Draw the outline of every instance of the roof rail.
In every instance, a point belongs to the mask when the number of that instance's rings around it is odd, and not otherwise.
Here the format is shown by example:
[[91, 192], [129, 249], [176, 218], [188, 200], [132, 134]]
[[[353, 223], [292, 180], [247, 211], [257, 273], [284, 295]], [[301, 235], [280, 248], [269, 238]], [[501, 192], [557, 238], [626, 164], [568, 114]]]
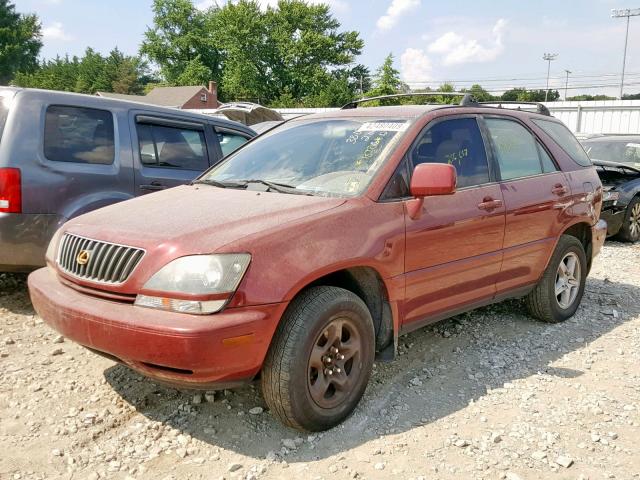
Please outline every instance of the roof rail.
[[[532, 105], [536, 106], [536, 112], [543, 115], [548, 116], [552, 116], [548, 108], [544, 104], [537, 102], [515, 101], [486, 101], [484, 102], [478, 102], [478, 105], [496, 105], [496, 108], [503, 108], [502, 105]], [[519, 106], [516, 110], [522, 110]]]
[[[358, 108], [356, 107], [361, 103], [365, 103], [371, 101], [394, 98], [412, 97], [419, 96], [438, 96], [463, 97], [459, 105], [464, 106], [472, 106], [477, 105], [472, 95], [467, 92], [438, 92], [434, 91], [432, 92], [425, 92], [403, 93], [384, 95], [354, 100], [341, 107], [342, 110]], [[441, 105], [440, 103], [435, 105]]]

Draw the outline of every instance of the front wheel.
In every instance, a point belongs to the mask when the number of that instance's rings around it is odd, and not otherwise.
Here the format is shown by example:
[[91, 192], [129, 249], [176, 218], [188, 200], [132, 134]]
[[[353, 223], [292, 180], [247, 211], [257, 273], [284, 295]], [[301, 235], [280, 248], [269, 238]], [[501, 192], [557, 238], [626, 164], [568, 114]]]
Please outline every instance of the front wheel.
[[561, 322], [573, 316], [579, 305], [583, 296], [587, 272], [587, 263], [584, 248], [581, 242], [573, 236], [562, 235], [542, 277], [534, 289], [526, 298], [526, 303], [531, 316], [543, 321], [553, 323]]
[[343, 288], [320, 286], [309, 289], [293, 300], [280, 323], [264, 363], [261, 380], [264, 398], [271, 411], [286, 425], [299, 429], [313, 431], [325, 430], [338, 424], [351, 414], [365, 391], [374, 361], [375, 339], [373, 322], [368, 308], [358, 296]]
[[632, 199], [627, 208], [622, 226], [617, 236], [620, 240], [628, 242], [637, 242], [640, 238], [640, 197], [637, 196]]

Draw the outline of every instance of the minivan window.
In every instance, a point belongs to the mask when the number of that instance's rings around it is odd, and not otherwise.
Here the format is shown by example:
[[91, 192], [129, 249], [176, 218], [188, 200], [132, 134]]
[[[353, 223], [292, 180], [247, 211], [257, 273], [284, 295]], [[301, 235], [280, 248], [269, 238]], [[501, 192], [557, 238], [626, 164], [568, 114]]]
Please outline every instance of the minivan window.
[[95, 164], [113, 164], [115, 148], [114, 143], [114, 126], [112, 113], [108, 111], [89, 108], [55, 105], [47, 107], [45, 118], [44, 141], [44, 153], [46, 158], [53, 161]]
[[486, 124], [494, 146], [502, 180], [507, 180], [540, 174], [544, 171], [553, 171], [553, 163], [547, 154], [539, 145], [537, 141], [525, 127], [513, 120], [492, 118], [486, 118]]
[[558, 122], [538, 119], [534, 119], [533, 122], [547, 133], [576, 163], [582, 166], [590, 166], [592, 165], [589, 157], [582, 146], [568, 128], [564, 125]]
[[421, 163], [447, 163], [452, 165], [456, 168], [457, 176], [457, 184], [459, 188], [478, 185], [489, 182], [488, 162], [484, 143], [477, 122], [475, 118], [458, 118], [439, 122], [429, 128], [420, 138], [417, 145], [412, 149], [411, 158], [414, 167]]
[[4, 128], [7, 118], [9, 111], [9, 106], [12, 100], [13, 96], [13, 92], [2, 92], [0, 95], [0, 140], [1, 140]]
[[217, 130], [217, 134], [223, 156], [226, 156], [244, 144], [249, 140], [246, 136], [241, 135], [241, 134], [229, 131]]
[[223, 162], [201, 178], [201, 182], [245, 183], [249, 180], [258, 180], [276, 183], [308, 193], [323, 196], [354, 196], [363, 192], [386, 159], [393, 147], [402, 136], [409, 125], [408, 121], [368, 118], [342, 118], [335, 119], [308, 121], [295, 121], [283, 125], [259, 137], [241, 149], [233, 153]]
[[155, 124], [149, 124], [137, 123], [137, 129], [141, 163], [146, 166], [153, 167], [176, 168], [197, 171], [203, 171], [209, 167], [204, 131], [173, 127]]

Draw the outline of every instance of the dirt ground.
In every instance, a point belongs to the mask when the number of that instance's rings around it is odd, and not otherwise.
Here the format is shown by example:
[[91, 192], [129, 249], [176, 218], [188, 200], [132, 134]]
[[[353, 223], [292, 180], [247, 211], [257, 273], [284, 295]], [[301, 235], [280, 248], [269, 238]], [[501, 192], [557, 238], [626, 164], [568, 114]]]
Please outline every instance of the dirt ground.
[[34, 314], [26, 289], [24, 276], [0, 275], [0, 479], [275, 479], [383, 478], [406, 479], [631, 479], [640, 477], [640, 247], [609, 242], [593, 267], [582, 305], [575, 317], [560, 325], [546, 325], [528, 318], [520, 301], [512, 301], [465, 314], [401, 338], [401, 355], [392, 363], [377, 364], [367, 392], [355, 414], [342, 425], [323, 434], [307, 435], [283, 427], [267, 411], [256, 385], [239, 390], [204, 394], [161, 387], [133, 372], [61, 338]]

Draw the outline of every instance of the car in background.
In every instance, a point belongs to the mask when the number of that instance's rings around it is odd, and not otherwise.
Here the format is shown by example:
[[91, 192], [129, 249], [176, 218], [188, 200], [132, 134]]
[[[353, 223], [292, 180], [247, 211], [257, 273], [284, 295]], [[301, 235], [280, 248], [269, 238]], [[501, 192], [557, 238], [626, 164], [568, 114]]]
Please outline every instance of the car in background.
[[603, 135], [583, 140], [582, 144], [596, 167], [603, 185], [604, 192], [603, 197], [602, 218], [606, 220], [608, 225], [608, 236], [614, 236], [621, 241], [635, 242], [640, 240], [640, 135]]
[[187, 388], [218, 389], [241, 385], [259, 377], [268, 409], [287, 425], [304, 430], [324, 430], [338, 424], [355, 409], [368, 383], [375, 357], [392, 359], [400, 335], [445, 318], [508, 298], [525, 297], [530, 314], [545, 322], [560, 322], [572, 316], [580, 304], [591, 262], [605, 241], [606, 224], [599, 220], [602, 190], [597, 173], [578, 141], [562, 123], [546, 114], [483, 106], [466, 97], [460, 105], [426, 105], [350, 108], [292, 119], [255, 139], [188, 185], [95, 211], [66, 223], [53, 238], [47, 254], [47, 267], [30, 274], [29, 285], [33, 306], [46, 323], [69, 339], [123, 363], [153, 379]]
[[255, 135], [253, 130], [238, 123], [180, 110], [94, 96], [41, 90], [1, 87], [0, 92], [0, 271], [28, 271], [44, 265], [46, 248], [54, 232], [68, 220], [89, 211], [141, 195], [188, 183]]

